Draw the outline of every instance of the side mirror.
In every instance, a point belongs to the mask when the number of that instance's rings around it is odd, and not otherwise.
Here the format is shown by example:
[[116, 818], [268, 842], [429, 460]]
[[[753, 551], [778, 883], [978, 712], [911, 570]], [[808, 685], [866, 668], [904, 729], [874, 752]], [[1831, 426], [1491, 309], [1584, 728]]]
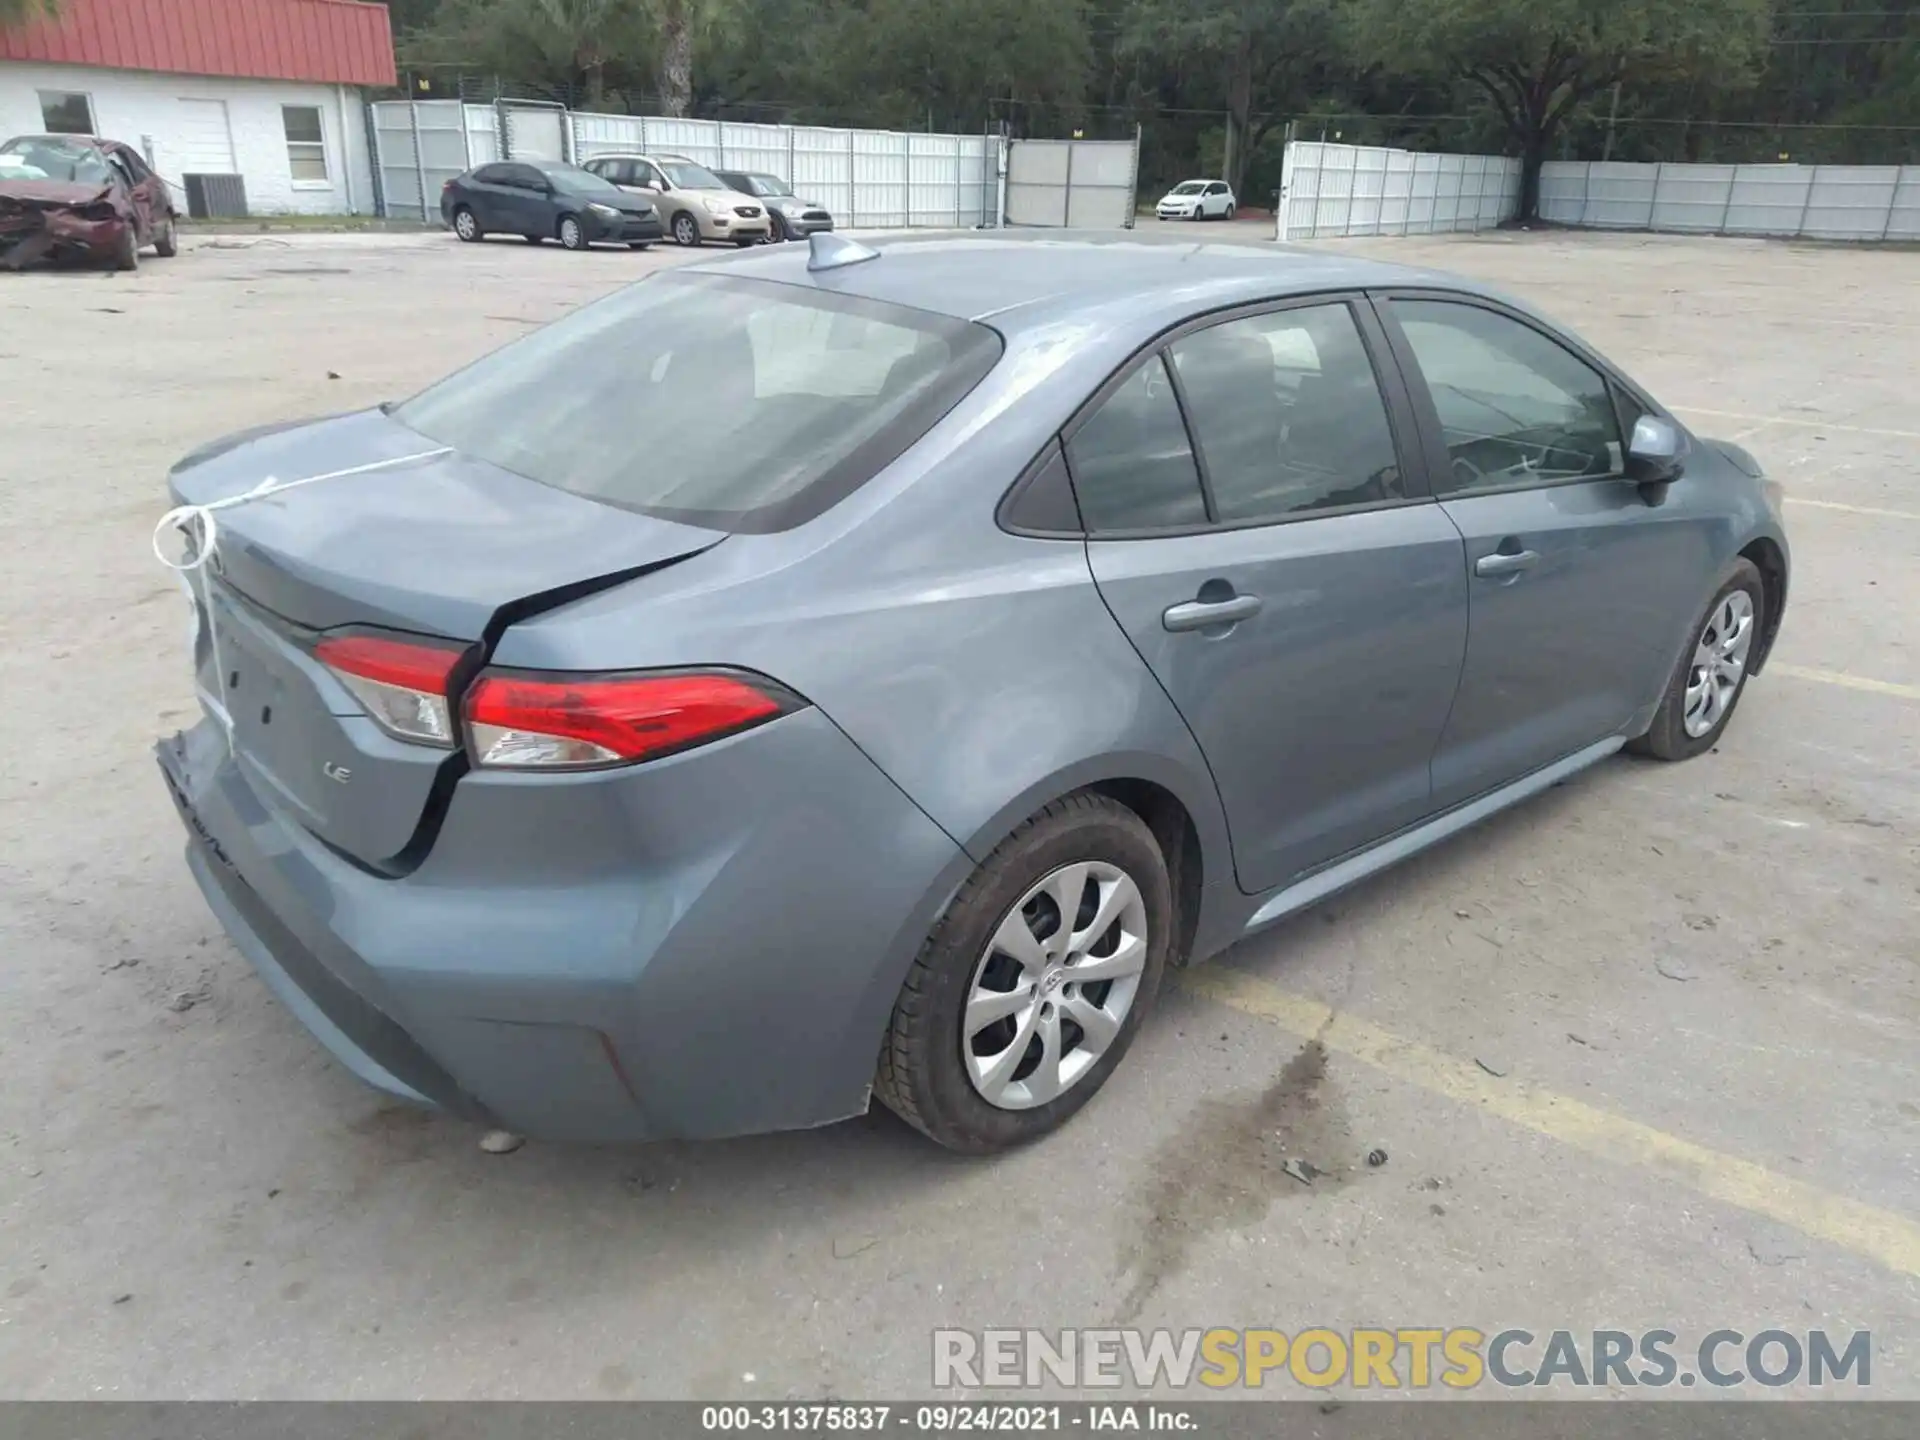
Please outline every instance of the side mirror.
[[1685, 434], [1670, 421], [1654, 415], [1642, 415], [1637, 420], [1627, 448], [1625, 470], [1627, 478], [1643, 485], [1671, 483], [1681, 475], [1689, 447]]

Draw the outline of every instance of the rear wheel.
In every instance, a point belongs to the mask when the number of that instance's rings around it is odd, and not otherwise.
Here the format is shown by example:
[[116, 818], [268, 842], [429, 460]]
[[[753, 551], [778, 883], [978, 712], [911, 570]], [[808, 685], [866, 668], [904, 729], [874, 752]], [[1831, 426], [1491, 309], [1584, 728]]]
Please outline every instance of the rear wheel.
[[651, 242], [629, 242], [629, 248], [634, 251], [639, 252], [647, 251], [650, 247]]
[[455, 210], [453, 218], [453, 231], [462, 242], [473, 243], [484, 238], [484, 232], [480, 226], [474, 213], [470, 207], [462, 205]]
[[694, 247], [700, 244], [700, 230], [697, 222], [691, 214], [683, 211], [676, 215], [672, 222], [671, 231], [674, 241], [682, 247]]
[[1056, 802], [1022, 825], [976, 870], [927, 939], [899, 995], [881, 1053], [874, 1092], [889, 1108], [941, 1145], [982, 1155], [1032, 1140], [1057, 1128], [1091, 1098], [1120, 1062], [1155, 998], [1170, 944], [1172, 903], [1166, 865], [1151, 832], [1136, 814], [1106, 797], [1083, 793]]
[[529, 244], [538, 245], [543, 243], [545, 237], [537, 234], [528, 234], [523, 237]]
[[582, 224], [576, 216], [566, 215], [559, 220], [557, 230], [558, 237], [564, 248], [576, 251], [588, 249], [588, 243]]
[[1671, 762], [1691, 758], [1712, 747], [1720, 739], [1744, 690], [1750, 664], [1765, 623], [1764, 590], [1760, 574], [1751, 563], [1742, 559], [1712, 600], [1696, 628], [1694, 641], [1670, 682], [1648, 731], [1629, 745], [1633, 751]]
[[156, 232], [154, 239], [156, 255], [161, 258], [174, 258], [178, 252], [177, 219], [169, 214]]

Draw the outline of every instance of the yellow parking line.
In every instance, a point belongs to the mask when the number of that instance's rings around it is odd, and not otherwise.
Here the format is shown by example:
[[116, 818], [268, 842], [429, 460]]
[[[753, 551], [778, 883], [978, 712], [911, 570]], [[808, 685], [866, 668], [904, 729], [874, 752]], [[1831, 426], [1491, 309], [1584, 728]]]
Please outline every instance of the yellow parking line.
[[1325, 1047], [1420, 1088], [1481, 1109], [1582, 1152], [1616, 1163], [1647, 1169], [1712, 1198], [1781, 1223], [1910, 1276], [1920, 1277], [1920, 1224], [1905, 1216], [1833, 1193], [1582, 1102], [1514, 1080], [1495, 1078], [1474, 1065], [1224, 965], [1211, 965], [1180, 973], [1181, 988], [1304, 1037], [1318, 1036]]
[[1920, 520], [1920, 513], [1886, 508], [1858, 506], [1836, 502], [1816, 500], [1790, 496], [1786, 498], [1788, 504], [1818, 508], [1869, 516], [1913, 520]]
[[1787, 425], [1849, 433], [1920, 440], [1920, 431], [1851, 425], [1822, 419], [1778, 416], [1772, 417], [1676, 404], [1673, 408], [1688, 413], [1722, 419], [1742, 421], [1757, 425]]
[[1782, 663], [1767, 666], [1769, 674], [1779, 674], [1810, 681], [1912, 700], [1920, 700], [1920, 686], [1909, 685], [1872, 679], [1849, 674]]

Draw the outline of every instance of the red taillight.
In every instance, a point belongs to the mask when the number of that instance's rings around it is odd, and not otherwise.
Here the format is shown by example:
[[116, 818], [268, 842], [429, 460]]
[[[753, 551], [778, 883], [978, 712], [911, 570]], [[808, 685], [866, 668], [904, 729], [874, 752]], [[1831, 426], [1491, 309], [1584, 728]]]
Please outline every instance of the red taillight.
[[452, 674], [467, 650], [464, 646], [363, 634], [324, 637], [315, 648], [316, 656], [366, 708], [370, 717], [384, 730], [400, 739], [452, 748], [454, 739], [449, 691]]
[[797, 699], [763, 678], [723, 671], [595, 676], [564, 676], [498, 671], [483, 673], [466, 694], [463, 710], [475, 763], [488, 768], [579, 768], [626, 764], [656, 758], [731, 735], [797, 708]]

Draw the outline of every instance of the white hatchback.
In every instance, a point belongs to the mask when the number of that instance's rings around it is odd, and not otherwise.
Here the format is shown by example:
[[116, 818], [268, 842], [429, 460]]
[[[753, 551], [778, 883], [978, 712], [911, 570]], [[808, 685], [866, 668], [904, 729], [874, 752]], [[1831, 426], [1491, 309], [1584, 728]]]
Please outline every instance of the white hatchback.
[[1217, 180], [1187, 180], [1175, 186], [1156, 203], [1156, 216], [1163, 220], [1183, 219], [1198, 220], [1214, 218], [1233, 219], [1236, 209], [1235, 197], [1227, 184]]

